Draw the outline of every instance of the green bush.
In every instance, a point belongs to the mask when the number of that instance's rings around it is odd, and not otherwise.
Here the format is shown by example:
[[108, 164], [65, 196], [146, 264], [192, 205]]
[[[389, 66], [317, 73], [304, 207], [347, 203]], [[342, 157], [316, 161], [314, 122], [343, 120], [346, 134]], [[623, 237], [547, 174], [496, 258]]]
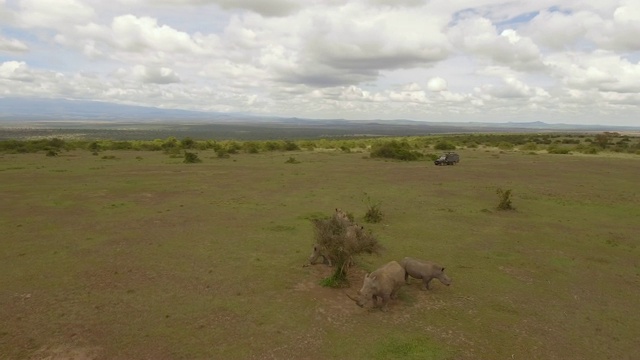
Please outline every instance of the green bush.
[[386, 142], [379, 144], [375, 144], [372, 148], [370, 156], [374, 158], [387, 158], [400, 160], [407, 161], [413, 161], [421, 159], [423, 156], [423, 154], [417, 151], [411, 149], [411, 147], [408, 143], [391, 140], [393, 141]]
[[553, 154], [568, 154], [570, 153], [570, 149], [565, 147], [555, 146], [550, 146], [547, 150], [548, 153]]
[[455, 150], [456, 148], [456, 146], [452, 143], [449, 141], [439, 141], [439, 142], [435, 144], [434, 149], [439, 150]]
[[282, 146], [282, 150], [287, 151], [295, 151], [300, 150], [300, 148], [295, 142], [288, 140], [286, 140]]
[[377, 223], [381, 222], [383, 218], [383, 214], [380, 208], [381, 202], [373, 203], [370, 197], [367, 193], [364, 193], [365, 198], [365, 202], [367, 206], [367, 210], [364, 216], [365, 221], [368, 223]]
[[201, 162], [201, 159], [199, 159], [198, 155], [195, 153], [185, 151], [184, 156], [184, 163], [197, 163]]
[[511, 198], [512, 190], [510, 189], [506, 190], [500, 189], [502, 188], [497, 188], [496, 192], [499, 196], [499, 203], [497, 207], [498, 210], [515, 210], [515, 209], [512, 204]]
[[514, 144], [513, 144], [509, 142], [503, 141], [498, 143], [497, 147], [502, 150], [511, 150], [514, 148]]
[[253, 141], [249, 141], [242, 144], [242, 146], [244, 151], [251, 154], [255, 154], [260, 152], [260, 144], [257, 142]]
[[534, 151], [538, 150], [538, 147], [536, 143], [534, 142], [527, 142], [527, 143], [521, 146], [520, 145], [520, 150], [527, 151]]
[[188, 137], [185, 137], [181, 142], [181, 147], [184, 149], [191, 149], [195, 146], [195, 142], [192, 138]]
[[333, 274], [329, 278], [322, 281], [322, 286], [339, 287], [348, 285], [347, 276], [348, 269], [354, 263], [354, 256], [361, 254], [379, 254], [383, 249], [371, 232], [362, 231], [358, 231], [353, 235], [348, 235], [348, 228], [354, 224], [338, 217], [334, 216], [327, 218], [311, 219], [314, 226], [315, 238], [317, 244], [325, 248], [332, 259], [335, 269]]

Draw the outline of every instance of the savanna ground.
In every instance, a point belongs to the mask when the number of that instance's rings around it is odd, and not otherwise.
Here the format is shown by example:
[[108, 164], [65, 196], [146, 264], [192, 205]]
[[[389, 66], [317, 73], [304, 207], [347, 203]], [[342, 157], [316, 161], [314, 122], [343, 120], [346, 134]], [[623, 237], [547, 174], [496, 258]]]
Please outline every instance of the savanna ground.
[[[640, 156], [628, 154], [571, 155], [537, 154], [479, 148], [460, 150], [461, 164], [437, 168], [429, 161], [398, 162], [369, 158], [366, 152], [305, 151], [240, 154], [222, 160], [211, 150], [198, 152], [202, 163], [189, 164], [156, 151], [107, 151], [108, 158], [77, 149], [51, 158], [41, 154], [0, 154], [0, 359], [206, 359], [210, 358], [283, 359], [371, 358], [376, 359], [640, 359], [640, 262], [638, 240], [640, 225]], [[304, 267], [313, 243], [312, 217], [330, 215], [336, 206], [351, 212], [387, 249], [381, 256], [362, 256], [350, 275], [350, 289], [323, 288], [318, 283], [333, 271], [325, 265]], [[359, 308], [344, 295], [357, 292], [365, 272], [406, 255], [440, 262], [454, 282], [449, 288], [434, 280], [430, 291], [421, 291], [417, 279], [403, 288], [387, 313]], [[366, 197], [380, 203], [385, 216], [383, 223], [365, 224]], [[515, 211], [497, 211], [497, 188], [511, 189]], [[285, 163], [292, 156], [300, 163]]]

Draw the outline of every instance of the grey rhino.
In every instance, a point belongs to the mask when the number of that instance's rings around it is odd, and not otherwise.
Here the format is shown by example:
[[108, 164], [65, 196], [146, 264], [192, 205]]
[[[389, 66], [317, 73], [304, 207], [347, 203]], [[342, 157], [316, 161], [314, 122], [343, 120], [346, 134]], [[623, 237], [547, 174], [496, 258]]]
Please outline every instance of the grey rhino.
[[396, 299], [398, 291], [404, 283], [404, 275], [405, 271], [399, 263], [395, 261], [391, 261], [369, 274], [365, 275], [362, 287], [358, 293], [358, 298], [354, 298], [348, 295], [347, 296], [356, 302], [358, 306], [362, 307], [372, 299], [374, 307], [377, 305], [377, 298], [381, 299], [381, 307], [382, 311], [387, 311], [389, 299]]
[[404, 269], [405, 272], [404, 277], [408, 285], [409, 281], [409, 276], [423, 280], [424, 286], [425, 289], [429, 289], [429, 282], [436, 277], [442, 284], [449, 286], [453, 282], [444, 272], [445, 268], [433, 262], [420, 260], [409, 257], [406, 257], [401, 260], [400, 264]]
[[328, 262], [328, 266], [332, 266], [332, 261], [330, 257], [326, 248], [316, 243], [317, 244], [314, 244], [312, 252], [309, 258], [309, 263], [313, 265], [321, 256], [323, 259], [323, 263]]

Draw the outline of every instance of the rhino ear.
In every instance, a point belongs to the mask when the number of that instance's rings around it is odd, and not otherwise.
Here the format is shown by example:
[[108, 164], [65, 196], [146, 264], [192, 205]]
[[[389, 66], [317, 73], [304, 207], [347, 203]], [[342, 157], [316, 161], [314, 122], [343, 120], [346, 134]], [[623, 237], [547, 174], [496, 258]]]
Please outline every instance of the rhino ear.
[[371, 276], [370, 279], [371, 280], [375, 280], [377, 276], [378, 275], [373, 275], [375, 276]]

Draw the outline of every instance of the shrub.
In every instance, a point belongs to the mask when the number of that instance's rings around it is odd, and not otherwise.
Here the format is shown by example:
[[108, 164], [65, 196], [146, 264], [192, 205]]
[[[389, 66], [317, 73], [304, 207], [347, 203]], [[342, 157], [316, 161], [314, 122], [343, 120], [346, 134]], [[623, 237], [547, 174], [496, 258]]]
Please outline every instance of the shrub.
[[515, 210], [515, 209], [512, 205], [511, 197], [512, 189], [504, 190], [500, 188], [497, 188], [496, 192], [499, 196], [499, 203], [497, 207], [498, 210]]
[[188, 137], [185, 137], [181, 142], [181, 147], [184, 149], [191, 149], [195, 146], [195, 142], [192, 138]]
[[504, 141], [498, 143], [497, 147], [502, 150], [511, 150], [515, 147], [514, 146], [512, 143]]
[[328, 218], [314, 219], [312, 221], [314, 228], [316, 243], [326, 249], [333, 262], [335, 269], [334, 273], [327, 279], [322, 281], [323, 286], [337, 287], [348, 285], [347, 278], [348, 267], [354, 262], [354, 256], [361, 254], [378, 254], [382, 251], [382, 247], [374, 236], [369, 232], [361, 231], [357, 231], [354, 236], [347, 236], [347, 228], [354, 223], [337, 217], [333, 216]]
[[197, 163], [201, 162], [201, 159], [199, 159], [198, 155], [195, 153], [185, 151], [184, 156], [184, 163]]
[[56, 151], [52, 150], [48, 150], [46, 154], [46, 156], [50, 157], [54, 157], [58, 155], [58, 153]]
[[229, 152], [225, 149], [223, 148], [221, 148], [217, 150], [216, 151], [217, 158], [229, 158], [230, 156]]
[[300, 150], [300, 148], [295, 142], [288, 140], [286, 140], [282, 146], [282, 149], [285, 151], [293, 151]]
[[538, 150], [538, 147], [536, 143], [534, 142], [527, 142], [527, 143], [521, 146], [520, 147], [521, 150], [526, 151], [534, 151]]
[[250, 141], [242, 144], [242, 146], [245, 152], [252, 154], [260, 153], [259, 152], [260, 148], [260, 144], [256, 142], [252, 141]]
[[383, 218], [383, 214], [380, 208], [381, 202], [372, 203], [370, 196], [366, 193], [364, 193], [365, 197], [365, 201], [367, 205], [367, 210], [364, 216], [365, 221], [368, 223], [377, 223], [381, 222]]
[[409, 144], [405, 142], [401, 142], [394, 140], [392, 141], [374, 145], [372, 148], [370, 156], [374, 158], [388, 158], [407, 161], [412, 161], [421, 159], [424, 156], [420, 152], [412, 150]]
[[553, 154], [568, 154], [570, 153], [570, 149], [565, 147], [555, 146], [550, 146], [547, 150], [548, 153]]
[[293, 157], [289, 157], [289, 159], [285, 161], [285, 163], [292, 164], [297, 164], [301, 162], [297, 160]]
[[456, 148], [456, 146], [452, 143], [448, 141], [441, 141], [437, 143], [436, 143], [434, 147], [434, 149], [439, 150], [455, 150]]
[[593, 146], [587, 146], [585, 147], [581, 147], [577, 149], [580, 152], [584, 154], [596, 154], [599, 152], [597, 148]]
[[280, 145], [278, 142], [274, 141], [268, 141], [264, 143], [264, 147], [266, 151], [275, 151], [280, 149]]
[[100, 150], [100, 146], [99, 145], [95, 140], [88, 145], [87, 149], [92, 152], [92, 154], [96, 155]]

